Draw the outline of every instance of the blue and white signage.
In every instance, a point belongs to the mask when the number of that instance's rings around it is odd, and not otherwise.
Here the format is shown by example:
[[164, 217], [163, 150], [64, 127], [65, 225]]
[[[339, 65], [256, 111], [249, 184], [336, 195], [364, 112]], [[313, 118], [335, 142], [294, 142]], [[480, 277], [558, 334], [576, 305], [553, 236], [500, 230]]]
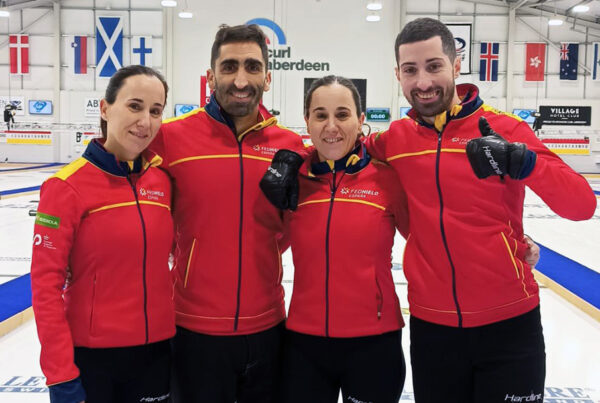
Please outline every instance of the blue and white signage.
[[28, 100], [28, 113], [31, 115], [52, 115], [53, 109], [52, 101], [48, 100]]
[[199, 107], [199, 105], [195, 104], [176, 104], [175, 107], [175, 116], [180, 116], [189, 112]]

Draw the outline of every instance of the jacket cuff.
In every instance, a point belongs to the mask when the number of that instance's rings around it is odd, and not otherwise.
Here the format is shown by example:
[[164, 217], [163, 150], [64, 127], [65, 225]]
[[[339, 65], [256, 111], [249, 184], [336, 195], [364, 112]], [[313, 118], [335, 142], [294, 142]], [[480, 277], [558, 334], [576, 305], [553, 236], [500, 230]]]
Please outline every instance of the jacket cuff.
[[83, 387], [81, 382], [81, 378], [78, 377], [70, 381], [62, 383], [49, 386], [50, 402], [53, 403], [79, 403], [86, 400], [86, 395]]

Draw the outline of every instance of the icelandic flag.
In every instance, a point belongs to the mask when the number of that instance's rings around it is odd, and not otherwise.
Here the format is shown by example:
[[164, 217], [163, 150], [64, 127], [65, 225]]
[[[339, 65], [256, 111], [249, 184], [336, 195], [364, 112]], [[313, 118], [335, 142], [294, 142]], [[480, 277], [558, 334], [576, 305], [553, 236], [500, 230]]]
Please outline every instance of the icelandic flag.
[[131, 55], [131, 64], [137, 64], [152, 67], [153, 65], [152, 61], [153, 61], [152, 36], [132, 36]]
[[116, 71], [122, 67], [123, 63], [123, 23], [121, 17], [97, 17], [96, 22], [96, 72], [98, 77], [111, 77]]
[[577, 80], [578, 58], [579, 43], [561, 43], [560, 54], [560, 80]]
[[498, 73], [499, 43], [483, 42], [481, 43], [480, 60], [480, 70], [479, 68], [480, 75], [479, 77], [480, 81], [498, 81]]
[[594, 42], [593, 45], [593, 57], [592, 74], [592, 78], [595, 82], [596, 81], [600, 80], [600, 42]]
[[74, 36], [70, 46], [73, 48], [73, 70], [74, 74], [87, 74], [87, 36]]

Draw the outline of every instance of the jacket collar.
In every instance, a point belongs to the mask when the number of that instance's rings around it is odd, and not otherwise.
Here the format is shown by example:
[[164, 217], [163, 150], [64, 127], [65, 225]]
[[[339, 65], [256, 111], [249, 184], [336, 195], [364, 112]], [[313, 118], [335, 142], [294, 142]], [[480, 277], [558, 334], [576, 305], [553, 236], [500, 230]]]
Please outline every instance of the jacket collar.
[[118, 161], [114, 154], [109, 153], [103, 146], [105, 140], [101, 139], [93, 139], [89, 144], [82, 156], [84, 158], [97, 167], [104, 171], [116, 176], [126, 177], [130, 174], [134, 174], [139, 173], [151, 166], [157, 166], [163, 161], [159, 156], [155, 155], [149, 163], [141, 156], [133, 161]]
[[408, 116], [423, 126], [434, 129], [441, 132], [447, 123], [452, 120], [463, 118], [472, 114], [481, 107], [483, 101], [479, 96], [479, 92], [478, 87], [472, 84], [460, 84], [456, 86], [458, 97], [462, 100], [460, 104], [453, 105], [449, 111], [444, 111], [435, 117], [434, 125], [432, 125], [422, 120], [414, 108], [408, 112]]
[[259, 105], [259, 109], [260, 121], [255, 125], [238, 135], [232, 118], [221, 108], [216, 99], [214, 91], [211, 95], [209, 103], [207, 103], [204, 109], [212, 118], [219, 122], [228, 126], [230, 130], [235, 134], [239, 142], [248, 132], [255, 131], [277, 124], [277, 119], [271, 115], [261, 102]]
[[340, 159], [335, 161], [331, 160], [327, 160], [322, 162], [318, 161], [318, 155], [315, 148], [307, 160], [312, 162], [309, 168], [307, 165], [307, 175], [310, 176], [319, 175], [335, 171], [336, 172], [344, 171], [349, 174], [357, 173], [367, 166], [371, 159], [371, 155], [367, 153], [365, 145], [358, 141], [356, 146], [347, 155]]

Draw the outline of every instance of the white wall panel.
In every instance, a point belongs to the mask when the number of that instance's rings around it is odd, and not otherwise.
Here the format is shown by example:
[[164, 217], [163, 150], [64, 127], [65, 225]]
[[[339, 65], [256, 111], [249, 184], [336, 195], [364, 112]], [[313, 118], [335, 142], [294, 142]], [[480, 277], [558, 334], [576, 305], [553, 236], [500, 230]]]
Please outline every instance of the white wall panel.
[[61, 12], [61, 33], [64, 35], [95, 35], [95, 27], [94, 14], [93, 10], [79, 10], [63, 9]]
[[45, 90], [51, 90], [54, 85], [52, 78], [51, 80], [52, 75], [53, 67], [42, 67], [30, 66], [30, 73], [23, 76], [23, 89], [27, 89], [36, 90], [40, 89]]
[[29, 36], [29, 61], [30, 65], [42, 64], [45, 65], [54, 65], [54, 47], [53, 43], [54, 39], [52, 36]]
[[131, 13], [131, 35], [147, 35], [162, 36], [162, 28], [163, 20], [162, 11], [135, 11]]
[[[52, 35], [54, 23], [53, 16], [53, 12], [51, 8], [43, 8], [39, 9], [23, 9], [23, 27], [30, 26], [25, 33], [32, 34], [41, 34]], [[30, 24], [35, 23], [32, 25]]]

